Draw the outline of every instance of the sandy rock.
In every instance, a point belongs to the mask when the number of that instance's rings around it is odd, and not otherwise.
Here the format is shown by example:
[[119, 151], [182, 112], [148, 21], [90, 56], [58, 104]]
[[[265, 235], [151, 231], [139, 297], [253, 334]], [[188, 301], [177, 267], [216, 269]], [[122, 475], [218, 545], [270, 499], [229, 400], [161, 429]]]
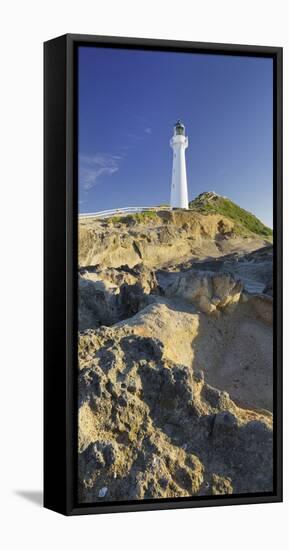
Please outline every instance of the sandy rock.
[[240, 237], [234, 233], [234, 223], [223, 216], [180, 211], [164, 211], [138, 221], [131, 215], [125, 220], [81, 220], [79, 238], [80, 263], [79, 278], [79, 373], [78, 381], [79, 417], [78, 449], [79, 453], [79, 498], [81, 502], [94, 502], [231, 494], [272, 490], [272, 324], [272, 298], [268, 295], [272, 278], [272, 248], [255, 236]]
[[[215, 481], [215, 491], [247, 490], [251, 487], [271, 486], [270, 458], [272, 454], [272, 431], [270, 417], [257, 412], [241, 410], [226, 393], [206, 384], [202, 371], [194, 373], [193, 369], [166, 359], [163, 345], [158, 339], [128, 334], [126, 326], [86, 332], [80, 338], [80, 358], [85, 358], [84, 364], [80, 364], [79, 388], [81, 397], [79, 415], [79, 492], [81, 501], [90, 502], [100, 499], [159, 498], [197, 494], [206, 494], [205, 480], [216, 473], [216, 468], [223, 463], [221, 477], [232, 480], [230, 487], [227, 482]], [[259, 467], [263, 476], [256, 478], [256, 453], [262, 463]], [[239, 472], [241, 460], [247, 474], [240, 479]], [[102, 487], [108, 487], [107, 493], [99, 497]], [[87, 361], [88, 353], [82, 350], [88, 350], [91, 360]], [[115, 343], [111, 347], [111, 337]]]
[[253, 307], [258, 317], [264, 322], [268, 324], [272, 325], [273, 321], [273, 299], [270, 295], [262, 294], [260, 295], [255, 295], [250, 298], [250, 303]]
[[102, 269], [95, 267], [88, 270], [81, 270], [81, 274], [79, 280], [79, 302], [78, 306], [79, 318], [79, 330], [83, 331], [92, 328], [96, 328], [102, 325], [110, 326], [121, 320], [132, 316], [151, 302], [150, 294], [158, 294], [157, 281], [154, 273], [141, 265], [131, 269], [126, 266], [116, 269]]
[[210, 214], [206, 215], [193, 211], [178, 211], [172, 212], [159, 211], [151, 218], [143, 217], [142, 222], [136, 222], [132, 216], [125, 217], [118, 223], [107, 222], [94, 218], [80, 219], [79, 232], [79, 262], [81, 267], [99, 264], [109, 267], [118, 267], [126, 263], [132, 267], [141, 262], [149, 266], [156, 266], [172, 261], [176, 262], [182, 257], [196, 255], [217, 257], [233, 250], [247, 250], [259, 248], [265, 244], [261, 238], [253, 235], [246, 238], [233, 235], [234, 222], [218, 214]]
[[231, 478], [227, 478], [214, 474], [212, 476], [212, 483], [211, 485], [212, 489], [211, 491], [212, 495], [218, 495], [231, 494], [233, 493], [233, 489], [231, 483]]
[[181, 274], [175, 278], [174, 282], [165, 289], [165, 295], [169, 297], [178, 296], [194, 304], [203, 312], [209, 314], [214, 313], [218, 310], [222, 310], [227, 307], [238, 303], [242, 292], [242, 285], [241, 281], [228, 274], [218, 274], [207, 272], [199, 272], [191, 270]]

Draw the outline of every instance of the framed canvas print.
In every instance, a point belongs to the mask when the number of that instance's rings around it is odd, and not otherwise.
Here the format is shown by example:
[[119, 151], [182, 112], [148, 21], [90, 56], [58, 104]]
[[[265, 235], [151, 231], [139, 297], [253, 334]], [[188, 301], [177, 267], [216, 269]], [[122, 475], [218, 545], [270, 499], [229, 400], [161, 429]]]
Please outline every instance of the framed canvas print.
[[282, 48], [74, 35], [66, 35], [44, 43], [45, 178], [45, 252], [44, 499], [46, 507], [66, 515], [271, 502], [282, 501]]

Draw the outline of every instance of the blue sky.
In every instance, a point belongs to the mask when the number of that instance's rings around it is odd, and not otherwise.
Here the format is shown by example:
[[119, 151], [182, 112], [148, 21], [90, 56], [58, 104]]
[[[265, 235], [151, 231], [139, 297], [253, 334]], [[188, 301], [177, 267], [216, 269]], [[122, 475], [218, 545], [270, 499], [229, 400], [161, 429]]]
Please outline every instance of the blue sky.
[[272, 104], [272, 59], [264, 58], [112, 49], [107, 48], [79, 47], [79, 212], [90, 212], [127, 206], [151, 206], [169, 202], [172, 165], [172, 152], [169, 143], [175, 121], [179, 118], [185, 122], [190, 147], [186, 151], [189, 200], [204, 191], [213, 191], [230, 198], [236, 203], [252, 212], [272, 228], [273, 169], [272, 132], [273, 115]]

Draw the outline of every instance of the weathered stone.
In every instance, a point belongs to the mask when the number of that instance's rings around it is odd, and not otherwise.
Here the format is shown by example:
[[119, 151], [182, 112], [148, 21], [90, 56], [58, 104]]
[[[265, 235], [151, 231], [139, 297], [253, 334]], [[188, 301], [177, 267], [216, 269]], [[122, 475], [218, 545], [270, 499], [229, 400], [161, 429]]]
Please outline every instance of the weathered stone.
[[271, 325], [273, 322], [273, 299], [270, 295], [261, 294], [259, 295], [255, 295], [250, 298], [250, 303], [253, 307], [256, 312], [257, 316], [264, 322]]
[[233, 493], [232, 480], [229, 478], [223, 477], [213, 473], [212, 477], [211, 488], [212, 495], [218, 495], [231, 494]]
[[270, 324], [271, 299], [267, 297], [272, 269], [272, 246], [257, 251], [265, 242], [255, 236], [239, 237], [234, 232], [234, 223], [222, 216], [179, 211], [161, 212], [138, 221], [132, 215], [125, 221], [80, 221], [79, 344], [79, 501], [85, 502], [186, 497], [191, 496], [271, 491], [273, 484], [272, 399], [269, 359], [272, 347], [272, 328]]
[[[272, 454], [272, 429], [270, 416], [238, 408], [227, 393], [206, 384], [203, 371], [194, 373], [190, 367], [174, 363], [165, 358], [163, 348], [157, 339], [128, 334], [125, 326], [90, 331], [90, 354], [92, 358], [81, 371], [82, 396], [86, 391], [87, 399], [82, 400], [79, 412], [79, 431], [80, 443], [79, 464], [80, 501], [91, 502], [105, 497], [99, 495], [103, 487], [109, 487], [108, 495], [111, 500], [126, 500], [130, 498], [163, 498], [206, 494], [209, 489], [212, 494], [229, 494], [233, 492], [248, 492], [252, 486], [256, 490], [272, 487], [272, 471], [270, 467]], [[115, 335], [113, 357], [107, 368], [107, 362], [111, 348], [112, 331]], [[208, 490], [203, 478], [216, 474]], [[261, 470], [256, 476], [256, 456]], [[222, 474], [218, 472], [222, 463]], [[87, 338], [85, 333], [80, 339]], [[93, 333], [98, 339], [92, 339]]]
[[243, 287], [241, 281], [228, 274], [218, 274], [207, 272], [198, 272], [194, 270], [189, 270], [174, 279], [173, 283], [165, 289], [165, 294], [169, 297], [178, 296], [194, 304], [203, 312], [207, 314], [215, 314], [217, 310], [222, 310], [230, 305], [237, 304], [240, 299]]
[[80, 220], [79, 233], [79, 262], [81, 266], [89, 266], [97, 264], [113, 267], [118, 267], [125, 264], [133, 267], [141, 261], [148, 266], [164, 264], [171, 261], [176, 263], [180, 257], [191, 257], [202, 252], [204, 257], [216, 257], [229, 253], [231, 249], [248, 250], [252, 245], [255, 249], [264, 246], [265, 242], [259, 235], [246, 235], [242, 237], [234, 234], [234, 221], [217, 214], [210, 214], [204, 215], [195, 211], [186, 211], [164, 212], [160, 211], [151, 216], [142, 216], [141, 222], [132, 216], [123, 217], [120, 223], [109, 223], [105, 221], [91, 218]]

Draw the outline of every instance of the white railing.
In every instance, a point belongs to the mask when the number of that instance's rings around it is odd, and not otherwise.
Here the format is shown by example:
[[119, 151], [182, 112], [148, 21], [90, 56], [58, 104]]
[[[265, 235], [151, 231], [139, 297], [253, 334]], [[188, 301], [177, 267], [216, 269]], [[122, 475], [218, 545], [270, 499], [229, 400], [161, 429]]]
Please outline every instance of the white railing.
[[161, 207], [127, 207], [115, 209], [106, 210], [92, 213], [81, 213], [80, 212], [79, 217], [84, 218], [96, 217], [103, 218], [109, 217], [115, 215], [125, 215], [131, 213], [137, 212], [166, 210], [170, 210], [172, 208], [164, 206], [159, 206]]

